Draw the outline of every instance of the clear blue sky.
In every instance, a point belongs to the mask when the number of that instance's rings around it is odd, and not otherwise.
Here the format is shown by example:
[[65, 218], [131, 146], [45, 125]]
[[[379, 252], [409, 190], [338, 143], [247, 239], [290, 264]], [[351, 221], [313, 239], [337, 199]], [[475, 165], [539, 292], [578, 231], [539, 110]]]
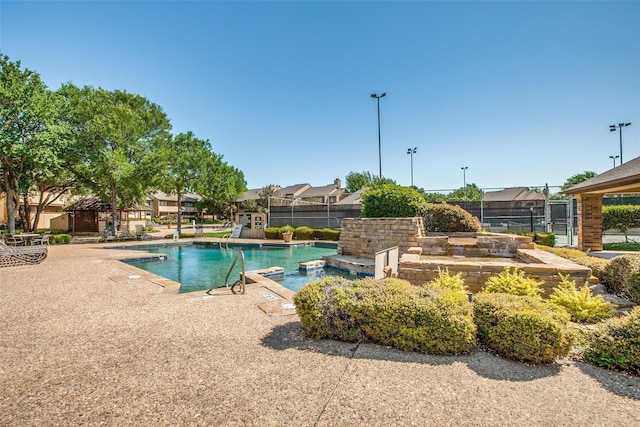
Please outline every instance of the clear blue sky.
[[588, 170], [601, 173], [613, 167], [610, 155], [619, 155], [619, 134], [609, 132], [609, 124], [632, 122], [623, 132], [623, 160], [640, 157], [640, 2], [212, 2], [143, 1], [137, 2], [22, 2], [0, 1], [0, 49], [13, 60], [39, 73], [51, 90], [66, 82], [137, 93], [162, 106], [172, 123], [174, 134], [189, 131], [211, 142], [215, 152], [244, 172], [249, 188], [304, 183], [327, 185], [353, 171], [379, 172], [376, 102], [370, 94], [388, 92], [381, 102], [382, 174], [406, 186], [411, 180], [409, 148], [418, 147], [414, 158], [414, 184], [429, 190], [457, 189], [463, 185], [462, 167], [467, 165], [466, 180], [483, 188], [562, 184], [568, 177]]

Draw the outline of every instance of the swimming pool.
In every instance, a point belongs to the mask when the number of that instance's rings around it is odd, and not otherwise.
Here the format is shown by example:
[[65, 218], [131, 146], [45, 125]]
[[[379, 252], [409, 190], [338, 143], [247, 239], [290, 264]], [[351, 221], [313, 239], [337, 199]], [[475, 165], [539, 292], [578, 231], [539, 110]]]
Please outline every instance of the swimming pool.
[[[276, 266], [284, 268], [285, 275], [283, 279], [278, 281], [287, 288], [296, 291], [306, 284], [327, 274], [334, 275], [346, 275], [336, 270], [315, 272], [307, 275], [298, 271], [299, 263], [315, 260], [321, 260], [324, 255], [336, 255], [336, 247], [323, 247], [312, 245], [274, 246], [238, 246], [227, 249], [205, 244], [177, 244], [175, 245], [166, 245], [135, 247], [127, 247], [126, 249], [144, 250], [145, 252], [167, 254], [167, 260], [142, 261], [136, 260], [134, 264], [137, 267], [177, 282], [181, 283], [180, 293], [190, 292], [209, 289], [213, 287], [224, 287], [227, 274], [239, 250], [242, 250], [245, 256], [245, 271], [259, 270]], [[229, 285], [233, 284], [238, 279], [242, 263], [238, 261], [229, 276]]]

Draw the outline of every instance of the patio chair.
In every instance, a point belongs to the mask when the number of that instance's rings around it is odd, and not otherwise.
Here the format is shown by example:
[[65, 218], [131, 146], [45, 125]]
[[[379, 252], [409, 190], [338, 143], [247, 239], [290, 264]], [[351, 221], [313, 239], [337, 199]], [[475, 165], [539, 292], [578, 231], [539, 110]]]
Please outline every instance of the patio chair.
[[24, 246], [26, 245], [26, 241], [23, 237], [18, 234], [6, 234], [5, 237], [6, 244], [12, 246]]
[[0, 242], [0, 268], [24, 265], [32, 265], [40, 263], [47, 257], [47, 245], [27, 246], [7, 246], [4, 242]]
[[45, 232], [39, 237], [34, 238], [31, 242], [32, 245], [49, 245], [50, 241], [51, 232]]
[[196, 225], [194, 237], [205, 237], [205, 235], [204, 228], [202, 224], [197, 224], [199, 225]]

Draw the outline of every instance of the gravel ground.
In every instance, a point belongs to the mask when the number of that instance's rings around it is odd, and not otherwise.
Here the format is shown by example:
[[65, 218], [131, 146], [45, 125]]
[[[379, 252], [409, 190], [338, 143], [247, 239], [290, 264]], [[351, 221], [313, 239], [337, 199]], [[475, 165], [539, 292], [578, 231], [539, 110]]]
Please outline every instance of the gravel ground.
[[0, 269], [0, 426], [98, 425], [137, 426], [391, 426], [640, 426], [640, 379], [569, 360], [547, 366], [531, 367], [479, 351], [470, 356], [438, 357], [402, 352], [380, 346], [304, 340], [296, 315], [268, 315], [257, 306], [266, 302], [264, 287], [250, 288], [245, 296], [222, 293], [216, 296], [176, 294], [158, 284], [167, 284], [115, 259], [129, 252], [102, 249], [98, 244], [51, 246], [48, 258], [40, 265]]

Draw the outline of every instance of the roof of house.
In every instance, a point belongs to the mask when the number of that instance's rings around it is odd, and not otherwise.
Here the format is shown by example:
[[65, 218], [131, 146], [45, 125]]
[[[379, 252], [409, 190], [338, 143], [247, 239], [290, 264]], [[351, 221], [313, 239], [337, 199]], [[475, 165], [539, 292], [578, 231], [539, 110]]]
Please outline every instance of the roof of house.
[[560, 192], [566, 194], [631, 194], [640, 193], [640, 156], [621, 165]]
[[302, 192], [298, 197], [305, 198], [321, 197], [339, 194], [346, 192], [346, 190], [341, 188], [336, 188], [335, 184], [325, 186], [317, 187], [311, 187]]
[[[178, 201], [177, 195], [169, 194], [162, 192], [157, 192], [150, 196], [150, 198], [159, 200], [168, 201]], [[193, 194], [186, 193], [182, 195], [182, 201], [194, 201], [201, 200], [203, 197]]]
[[360, 205], [362, 204], [361, 197], [362, 192], [366, 189], [362, 188], [350, 194], [344, 198], [334, 204], [338, 205]]
[[[244, 192], [237, 200], [237, 202], [241, 202], [249, 200], [257, 200], [261, 199], [261, 194], [264, 190], [264, 188], [259, 188], [255, 189], [250, 189]], [[269, 187], [275, 191], [273, 192], [276, 192], [282, 188], [279, 186], [271, 186]]]
[[312, 186], [309, 184], [298, 184], [282, 188], [276, 191], [276, 197], [283, 197], [290, 196], [297, 197], [303, 192]]
[[505, 201], [522, 201], [545, 200], [545, 194], [525, 187], [511, 187], [513, 188], [508, 188], [498, 191], [484, 192], [484, 202]]

